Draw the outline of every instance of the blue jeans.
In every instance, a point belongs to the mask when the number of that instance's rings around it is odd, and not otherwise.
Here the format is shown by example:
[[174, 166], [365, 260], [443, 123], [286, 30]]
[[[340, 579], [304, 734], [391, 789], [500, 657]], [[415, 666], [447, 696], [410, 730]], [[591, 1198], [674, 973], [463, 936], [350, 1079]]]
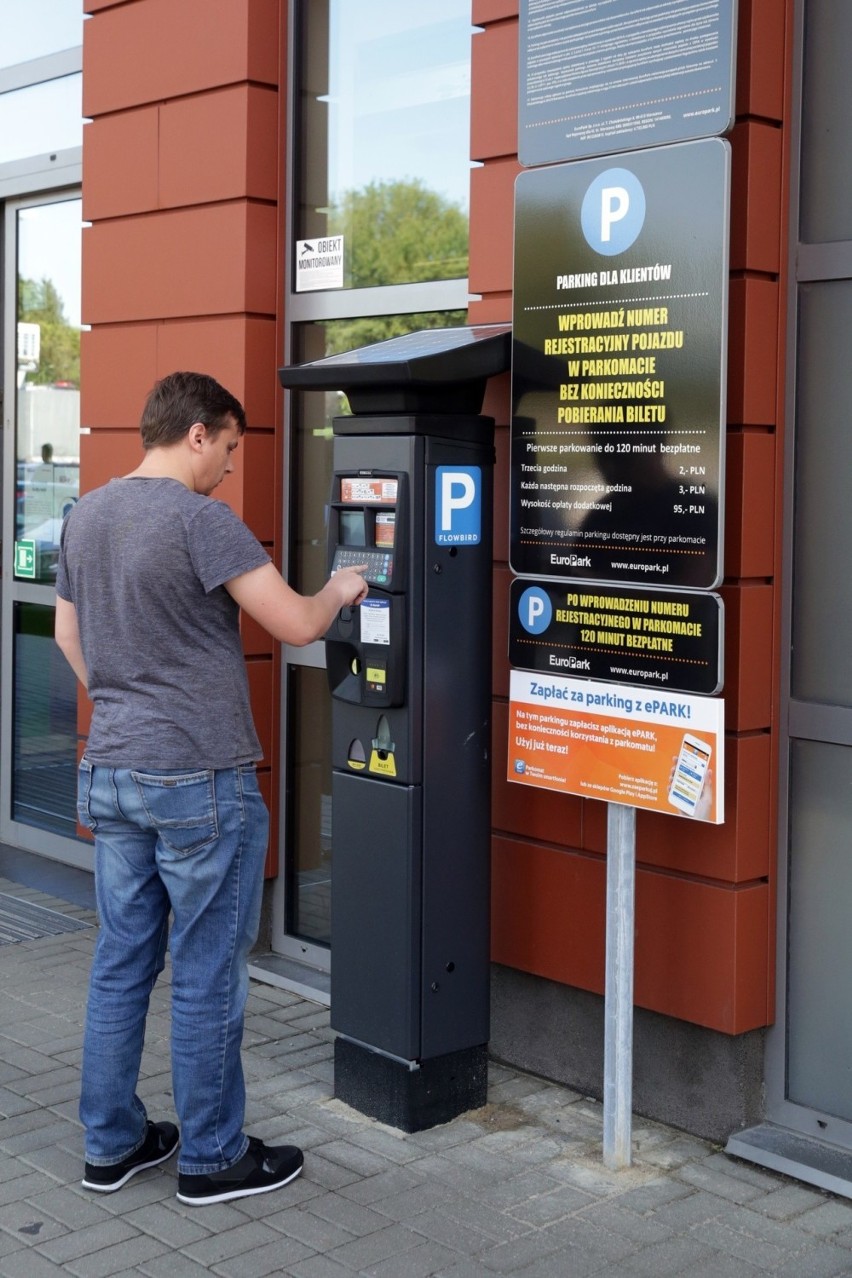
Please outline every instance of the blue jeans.
[[172, 961], [172, 1074], [175, 1106], [181, 1127], [180, 1171], [204, 1175], [227, 1168], [244, 1156], [249, 1142], [243, 1131], [245, 1089], [240, 1054], [248, 982], [247, 958], [258, 932], [269, 816], [258, 787], [254, 765], [190, 772], [156, 772], [93, 766], [84, 757], [79, 770], [78, 811], [81, 823], [94, 833], [96, 893], [100, 924], [92, 968], [85, 1029], [80, 1116], [86, 1131], [86, 1160], [98, 1166], [118, 1163], [141, 1146], [146, 1134], [146, 1110], [136, 1093], [150, 993], [163, 967], [168, 940]]

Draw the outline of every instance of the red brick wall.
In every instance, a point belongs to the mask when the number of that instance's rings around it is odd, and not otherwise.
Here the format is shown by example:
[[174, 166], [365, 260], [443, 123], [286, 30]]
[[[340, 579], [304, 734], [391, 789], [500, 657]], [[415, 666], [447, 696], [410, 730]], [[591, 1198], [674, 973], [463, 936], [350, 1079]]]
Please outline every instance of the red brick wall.
[[[91, 433], [82, 439], [82, 486], [85, 491], [135, 467], [141, 455], [137, 426], [143, 400], [157, 378], [180, 368], [209, 372], [245, 404], [250, 428], [236, 457], [236, 472], [217, 490], [277, 558], [281, 534], [281, 449], [277, 379], [280, 212], [279, 70], [283, 5], [276, 0], [84, 0], [84, 108], [83, 217], [88, 222], [83, 245], [83, 322], [92, 328], [83, 335], [81, 418]], [[258, 626], [243, 627], [253, 707], [264, 750], [261, 784], [277, 816], [279, 665], [272, 642]]]

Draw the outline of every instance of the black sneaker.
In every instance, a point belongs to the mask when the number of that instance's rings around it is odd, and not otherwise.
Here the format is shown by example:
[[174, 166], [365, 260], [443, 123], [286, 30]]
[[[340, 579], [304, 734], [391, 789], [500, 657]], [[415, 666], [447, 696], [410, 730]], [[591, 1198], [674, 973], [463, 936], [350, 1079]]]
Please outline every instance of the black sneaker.
[[179, 1136], [177, 1127], [170, 1122], [152, 1123], [149, 1120], [145, 1139], [141, 1147], [119, 1163], [103, 1166], [86, 1163], [82, 1186], [88, 1189], [109, 1194], [119, 1189], [132, 1177], [140, 1171], [157, 1166], [170, 1158], [178, 1148]]
[[268, 1146], [258, 1139], [250, 1137], [248, 1150], [239, 1161], [227, 1169], [211, 1174], [197, 1174], [179, 1173], [177, 1197], [181, 1202], [192, 1205], [215, 1204], [271, 1191], [281, 1187], [300, 1175], [304, 1161], [302, 1151], [294, 1146]]

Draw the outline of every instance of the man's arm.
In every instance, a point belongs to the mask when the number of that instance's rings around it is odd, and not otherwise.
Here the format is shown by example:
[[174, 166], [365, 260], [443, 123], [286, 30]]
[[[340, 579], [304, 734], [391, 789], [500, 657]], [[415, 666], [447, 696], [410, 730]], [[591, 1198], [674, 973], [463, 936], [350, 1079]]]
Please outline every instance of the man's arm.
[[358, 568], [342, 569], [335, 573], [317, 594], [309, 596], [300, 595], [286, 583], [273, 565], [269, 563], [225, 582], [225, 587], [239, 606], [277, 640], [296, 646], [302, 646], [322, 637], [339, 610], [344, 606], [360, 604], [367, 594], [368, 586]]
[[73, 604], [57, 595], [55, 613], [55, 638], [58, 646], [65, 656], [77, 677], [84, 687], [88, 687], [88, 677], [81, 647], [76, 609]]

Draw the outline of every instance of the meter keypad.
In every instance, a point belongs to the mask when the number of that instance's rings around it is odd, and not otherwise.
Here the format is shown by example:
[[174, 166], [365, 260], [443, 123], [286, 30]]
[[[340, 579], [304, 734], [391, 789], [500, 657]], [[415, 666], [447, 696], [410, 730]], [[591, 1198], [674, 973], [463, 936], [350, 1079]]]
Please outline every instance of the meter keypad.
[[393, 555], [383, 551], [361, 548], [346, 548], [338, 547], [335, 553], [332, 572], [347, 567], [367, 565], [364, 575], [366, 580], [377, 585], [389, 585], [393, 571]]

